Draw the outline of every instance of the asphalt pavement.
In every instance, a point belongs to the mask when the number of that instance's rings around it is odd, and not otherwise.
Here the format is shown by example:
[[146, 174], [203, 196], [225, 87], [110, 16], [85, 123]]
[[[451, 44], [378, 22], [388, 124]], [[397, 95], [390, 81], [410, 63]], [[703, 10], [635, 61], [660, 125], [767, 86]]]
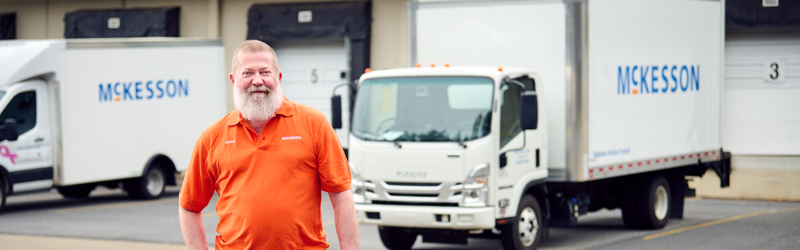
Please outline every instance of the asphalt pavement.
[[[0, 215], [0, 249], [150, 249], [185, 249], [177, 216], [177, 187], [169, 187], [162, 199], [145, 201], [131, 200], [120, 190], [97, 188], [89, 199], [64, 199], [56, 191], [9, 196], [7, 207]], [[551, 230], [550, 237], [541, 244], [540, 249], [800, 249], [800, 202], [780, 202], [689, 198], [686, 202], [684, 220], [671, 220], [663, 230], [635, 230], [624, 228], [619, 210], [603, 210], [580, 217], [578, 226], [574, 228], [555, 228]], [[470, 239], [468, 245], [451, 245], [422, 242], [420, 236], [413, 249], [501, 249], [500, 241], [491, 239]], [[331, 249], [339, 249], [333, 217], [333, 211], [327, 196], [323, 192], [322, 205], [323, 228], [327, 233]], [[376, 226], [360, 225], [360, 249], [383, 249]], [[214, 210], [214, 198], [203, 213], [209, 247], [213, 248], [217, 216]]]

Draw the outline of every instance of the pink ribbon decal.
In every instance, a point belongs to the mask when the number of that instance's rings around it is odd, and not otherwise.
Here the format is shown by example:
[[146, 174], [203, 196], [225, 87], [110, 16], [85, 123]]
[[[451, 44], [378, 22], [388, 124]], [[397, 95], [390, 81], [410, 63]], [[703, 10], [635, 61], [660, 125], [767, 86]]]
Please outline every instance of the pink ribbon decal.
[[10, 151], [6, 145], [0, 145], [0, 156], [6, 157], [9, 158], [12, 164], [15, 164], [15, 159], [19, 156], [16, 154], [10, 153]]

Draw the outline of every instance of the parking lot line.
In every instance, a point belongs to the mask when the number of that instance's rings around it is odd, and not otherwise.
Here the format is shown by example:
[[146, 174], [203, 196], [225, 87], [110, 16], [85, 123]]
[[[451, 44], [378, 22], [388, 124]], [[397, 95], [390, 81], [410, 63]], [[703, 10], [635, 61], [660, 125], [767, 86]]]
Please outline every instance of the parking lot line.
[[91, 211], [107, 209], [116, 208], [126, 207], [140, 205], [167, 203], [177, 202], [179, 198], [175, 198], [165, 199], [150, 201], [134, 201], [122, 203], [101, 205], [89, 206], [75, 208], [55, 210], [55, 214], [62, 214], [78, 212]]
[[742, 219], [763, 215], [768, 214], [774, 214], [778, 213], [800, 211], [800, 207], [793, 207], [795, 208], [779, 209], [781, 210], [775, 209], [762, 211], [739, 215], [717, 220], [707, 222], [689, 226], [675, 229], [663, 232], [642, 237], [642, 240], [649, 240], [661, 237], [679, 233], [699, 228], [706, 227], [719, 224]]

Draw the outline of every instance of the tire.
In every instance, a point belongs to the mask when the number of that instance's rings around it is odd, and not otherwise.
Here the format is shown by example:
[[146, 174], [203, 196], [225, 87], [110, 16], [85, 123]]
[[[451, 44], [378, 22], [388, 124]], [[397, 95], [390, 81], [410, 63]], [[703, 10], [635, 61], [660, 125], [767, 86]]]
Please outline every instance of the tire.
[[521, 199], [517, 213], [516, 220], [501, 231], [503, 248], [507, 250], [532, 250], [537, 248], [543, 237], [544, 229], [542, 225], [544, 225], [541, 215], [541, 210], [535, 197], [529, 195], [525, 195]]
[[6, 201], [7, 194], [7, 190], [5, 182], [1, 174], [0, 177], [0, 211], [1, 213], [5, 205]]
[[60, 187], [56, 188], [60, 194], [66, 198], [85, 199], [89, 197], [90, 192], [95, 189], [96, 185], [90, 184], [84, 184], [82, 185], [68, 186]]
[[623, 222], [627, 228], [636, 229], [640, 228], [637, 212], [636, 203], [636, 199], [637, 195], [638, 185], [634, 184], [626, 187], [627, 190], [623, 192], [620, 206], [622, 213]]
[[643, 183], [639, 190], [639, 194], [637, 198], [637, 215], [639, 226], [644, 229], [656, 229], [663, 228], [667, 223], [671, 208], [670, 187], [666, 178], [659, 175]]
[[409, 232], [405, 232], [404, 228], [394, 227], [378, 226], [379, 234], [382, 242], [385, 247], [392, 250], [406, 250], [411, 249], [417, 238], [417, 234], [414, 234]]
[[142, 177], [129, 180], [124, 183], [124, 186], [130, 197], [136, 199], [158, 199], [164, 192], [166, 184], [166, 178], [165, 171], [159, 165], [152, 165], [143, 175]]

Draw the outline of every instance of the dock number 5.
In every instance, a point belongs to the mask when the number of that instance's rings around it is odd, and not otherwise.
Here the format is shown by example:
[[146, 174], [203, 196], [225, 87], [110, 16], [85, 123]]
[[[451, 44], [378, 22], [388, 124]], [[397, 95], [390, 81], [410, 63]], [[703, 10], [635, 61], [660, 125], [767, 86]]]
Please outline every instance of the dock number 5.
[[313, 68], [311, 71], [311, 83], [317, 83], [319, 79], [318, 70], [319, 69]]
[[785, 61], [781, 60], [771, 60], [773, 61], [768, 61], [764, 63], [764, 74], [763, 78], [766, 83], [781, 83], [785, 81]]

